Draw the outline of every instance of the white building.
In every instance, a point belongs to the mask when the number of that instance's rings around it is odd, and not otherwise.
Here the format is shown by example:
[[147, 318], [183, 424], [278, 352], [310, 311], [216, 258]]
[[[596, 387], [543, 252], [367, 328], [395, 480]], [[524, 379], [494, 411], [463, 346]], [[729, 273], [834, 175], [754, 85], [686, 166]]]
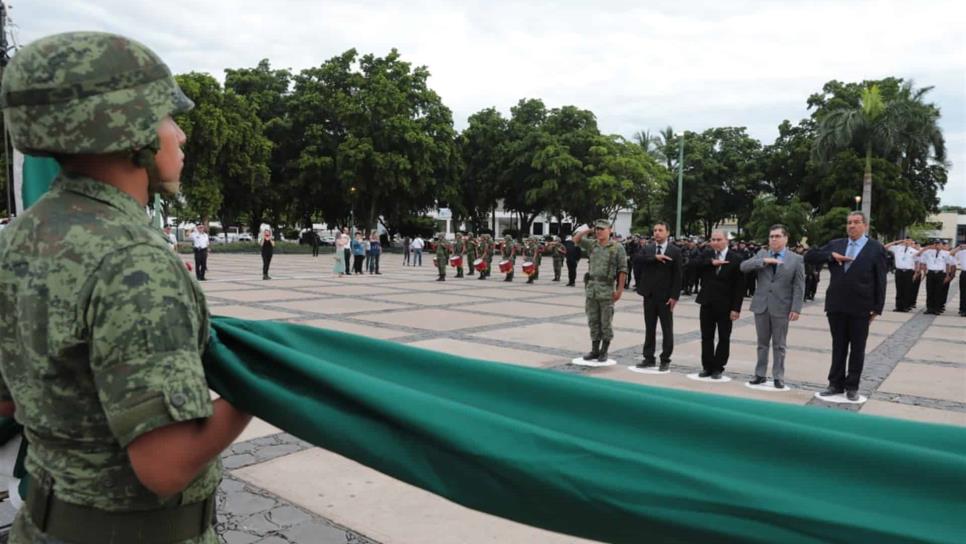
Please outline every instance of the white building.
[[946, 240], [955, 245], [966, 243], [966, 214], [958, 214], [955, 212], [939, 212], [941, 213], [931, 215], [927, 218], [926, 223], [936, 225], [936, 230], [929, 232], [928, 236], [934, 238], [938, 238]]

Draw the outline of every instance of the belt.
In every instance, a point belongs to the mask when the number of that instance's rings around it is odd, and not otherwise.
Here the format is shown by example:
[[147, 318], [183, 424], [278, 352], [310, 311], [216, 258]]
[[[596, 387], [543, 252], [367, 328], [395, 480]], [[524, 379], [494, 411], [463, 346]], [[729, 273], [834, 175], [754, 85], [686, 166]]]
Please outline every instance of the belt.
[[931, 274], [940, 274], [945, 275], [948, 273], [945, 271], [939, 271], [931, 270], [926, 273]]
[[35, 525], [48, 536], [74, 544], [102, 544], [106, 542], [118, 542], [144, 544], [170, 544], [202, 536], [211, 526], [215, 516], [215, 492], [203, 501], [171, 508], [142, 511], [127, 511], [113, 512], [66, 502], [54, 497], [50, 480], [44, 482], [32, 481], [24, 505]]
[[605, 276], [589, 276], [589, 281], [606, 282], [608, 283], [614, 281], [614, 278], [607, 277]]

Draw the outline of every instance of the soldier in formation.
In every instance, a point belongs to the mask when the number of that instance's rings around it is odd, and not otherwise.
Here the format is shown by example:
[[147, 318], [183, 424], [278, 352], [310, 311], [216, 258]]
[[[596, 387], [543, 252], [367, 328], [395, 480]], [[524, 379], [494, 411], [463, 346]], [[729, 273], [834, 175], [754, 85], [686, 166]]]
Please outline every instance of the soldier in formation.
[[556, 282], [560, 282], [564, 262], [567, 252], [566, 248], [563, 244], [559, 236], [554, 236], [552, 240], [548, 246], [548, 250], [552, 258], [554, 277], [552, 281]]
[[509, 261], [510, 269], [505, 275], [504, 282], [513, 282], [516, 257], [518, 252], [518, 246], [515, 241], [510, 235], [505, 235], [501, 248], [502, 261]]
[[436, 281], [445, 281], [446, 273], [446, 268], [449, 263], [448, 258], [451, 252], [451, 248], [447, 241], [446, 241], [444, 233], [438, 233], [435, 242], [435, 261], [438, 272], [438, 277]]

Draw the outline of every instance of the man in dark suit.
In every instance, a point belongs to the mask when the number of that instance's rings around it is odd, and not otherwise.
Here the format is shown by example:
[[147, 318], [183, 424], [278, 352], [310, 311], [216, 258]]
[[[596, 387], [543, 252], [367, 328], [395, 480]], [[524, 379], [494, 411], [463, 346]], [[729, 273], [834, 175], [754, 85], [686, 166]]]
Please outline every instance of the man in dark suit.
[[867, 220], [863, 212], [851, 212], [847, 219], [847, 238], [833, 240], [821, 248], [813, 248], [806, 253], [805, 260], [814, 264], [827, 263], [829, 267], [830, 280], [825, 299], [825, 307], [832, 337], [832, 358], [828, 389], [818, 394], [821, 398], [845, 393], [850, 401], [857, 401], [859, 384], [864, 363], [865, 347], [870, 324], [874, 318], [882, 313], [885, 301], [886, 283], [886, 251], [881, 243], [866, 236]]
[[[701, 288], [696, 300], [700, 307], [700, 323], [702, 346], [701, 354], [703, 371], [698, 376], [720, 379], [730, 355], [730, 337], [733, 322], [739, 318], [745, 290], [745, 274], [740, 271], [741, 256], [736, 252], [729, 251], [726, 234], [721, 230], [712, 231], [709, 247], [697, 256], [694, 261], [701, 283]], [[714, 344], [715, 330], [718, 336], [718, 345]]]
[[568, 271], [568, 282], [565, 286], [575, 286], [576, 272], [581, 253], [580, 248], [576, 246], [572, 239], [572, 236], [568, 235], [563, 243], [566, 250], [566, 263]]
[[641, 368], [650, 368], [655, 366], [656, 325], [659, 318], [662, 331], [662, 351], [660, 357], [660, 371], [668, 370], [673, 349], [673, 321], [672, 312], [680, 296], [682, 277], [682, 261], [680, 249], [668, 240], [669, 228], [666, 222], [657, 222], [653, 228], [653, 242], [640, 249], [633, 257], [634, 275], [639, 278], [636, 287], [637, 293], [643, 297], [643, 308], [646, 332], [642, 353], [644, 359], [637, 366]]

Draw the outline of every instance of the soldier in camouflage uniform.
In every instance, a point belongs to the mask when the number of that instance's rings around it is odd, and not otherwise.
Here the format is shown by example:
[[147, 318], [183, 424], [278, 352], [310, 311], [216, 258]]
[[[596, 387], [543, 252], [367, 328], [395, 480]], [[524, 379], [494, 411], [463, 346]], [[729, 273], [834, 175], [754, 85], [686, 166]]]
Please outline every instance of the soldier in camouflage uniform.
[[489, 276], [491, 272], [494, 248], [490, 234], [482, 234], [480, 237], [479, 247], [480, 255], [486, 265], [486, 269], [479, 274], [479, 280], [484, 280]]
[[448, 265], [448, 258], [450, 254], [450, 247], [445, 238], [444, 233], [438, 233], [435, 242], [435, 257], [438, 273], [438, 277], [436, 281], [445, 281], [446, 273], [446, 268]]
[[529, 260], [534, 265], [534, 271], [529, 275], [527, 283], [531, 284], [539, 278], [539, 269], [542, 258], [542, 245], [538, 237], [533, 236], [528, 239], [525, 248], [525, 260]]
[[[463, 256], [466, 252], [466, 243], [461, 233], [457, 232], [455, 235], [455, 241], [452, 247], [452, 254]], [[456, 272], [456, 278], [463, 278], [464, 276], [463, 263], [461, 263]], [[471, 270], [472, 266], [470, 266]]]
[[506, 234], [501, 249], [502, 260], [509, 260], [511, 266], [510, 271], [506, 273], [504, 282], [513, 282], [515, 264], [518, 248], [514, 239], [510, 236]]
[[473, 276], [476, 271], [474, 265], [475, 260], [478, 258], [478, 238], [472, 234], [467, 236], [466, 241], [466, 248], [468, 271], [468, 276]]
[[0, 413], [16, 415], [30, 443], [25, 464], [31, 479], [28, 496], [11, 529], [10, 543], [214, 543], [214, 495], [223, 474], [218, 454], [238, 436], [250, 419], [222, 399], [211, 401], [201, 361], [208, 337], [208, 314], [203, 294], [159, 229], [152, 227], [144, 210], [151, 194], [178, 192], [185, 135], [170, 116], [190, 110], [193, 104], [178, 87], [164, 63], [144, 45], [125, 38], [104, 33], [78, 32], [45, 37], [22, 48], [3, 73], [0, 101], [14, 147], [28, 154], [56, 157], [63, 169], [47, 194], [0, 233]]
[[609, 220], [599, 218], [594, 224], [595, 239], [586, 236], [591, 229], [586, 229], [574, 235], [574, 241], [588, 256], [589, 270], [585, 277], [585, 309], [591, 334], [592, 350], [582, 358], [589, 361], [594, 359], [606, 363], [610, 341], [613, 337], [612, 322], [615, 304], [622, 295], [628, 271], [626, 253], [622, 245], [610, 239], [611, 228]]
[[548, 245], [548, 249], [551, 255], [554, 273], [554, 279], [551, 281], [559, 282], [561, 277], [563, 264], [566, 256], [566, 249], [559, 236], [554, 236], [552, 242]]

